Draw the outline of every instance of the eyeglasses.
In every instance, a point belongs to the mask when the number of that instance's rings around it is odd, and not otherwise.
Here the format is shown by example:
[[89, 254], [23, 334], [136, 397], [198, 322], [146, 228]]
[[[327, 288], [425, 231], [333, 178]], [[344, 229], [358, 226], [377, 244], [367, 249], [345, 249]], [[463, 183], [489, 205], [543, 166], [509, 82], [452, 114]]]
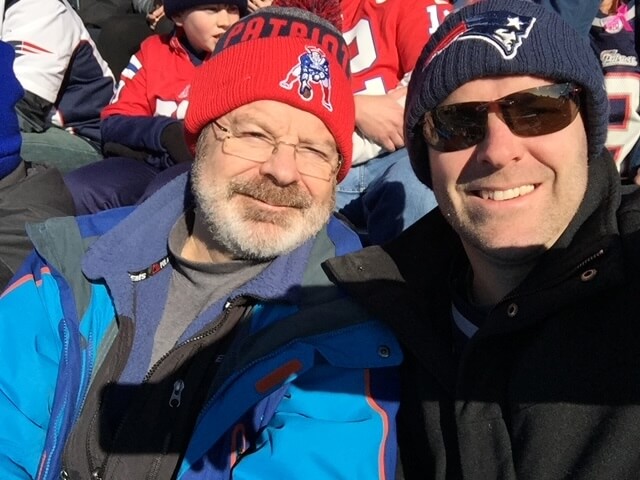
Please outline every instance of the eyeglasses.
[[334, 177], [341, 166], [342, 158], [338, 152], [322, 145], [300, 144], [294, 144], [281, 141], [276, 141], [263, 132], [255, 130], [246, 132], [234, 133], [214, 120], [212, 123], [225, 135], [221, 138], [215, 138], [222, 142], [222, 150], [225, 154], [232, 155], [247, 160], [259, 163], [264, 163], [278, 151], [280, 145], [285, 145], [293, 147], [297, 170], [302, 175], [328, 181]]
[[438, 107], [425, 114], [423, 132], [425, 140], [433, 149], [443, 152], [452, 152], [471, 147], [479, 143], [485, 138], [487, 130], [488, 112], [494, 112], [506, 124], [513, 134], [523, 137], [530, 137], [549, 134], [563, 129], [573, 122], [580, 109], [580, 88], [572, 83], [560, 83], [523, 90], [490, 102], [469, 102], [446, 105]]

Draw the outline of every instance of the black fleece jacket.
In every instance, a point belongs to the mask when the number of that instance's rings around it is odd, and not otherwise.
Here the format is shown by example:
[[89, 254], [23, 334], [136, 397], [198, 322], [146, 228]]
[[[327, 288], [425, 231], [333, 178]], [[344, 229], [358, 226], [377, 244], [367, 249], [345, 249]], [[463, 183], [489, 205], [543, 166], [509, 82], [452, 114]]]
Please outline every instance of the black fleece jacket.
[[640, 301], [640, 192], [634, 188], [622, 195], [619, 177], [608, 155], [590, 165], [588, 192], [580, 210], [557, 244], [543, 255], [526, 279], [492, 309], [486, 321], [458, 356], [453, 354], [450, 277], [452, 265], [466, 259], [459, 239], [437, 209], [426, 216], [389, 245], [372, 247], [348, 256], [330, 260], [324, 266], [333, 280], [369, 311], [387, 322], [394, 329], [406, 352], [402, 375], [403, 394], [397, 425], [404, 479], [508, 479], [531, 480], [584, 479], [640, 479]]

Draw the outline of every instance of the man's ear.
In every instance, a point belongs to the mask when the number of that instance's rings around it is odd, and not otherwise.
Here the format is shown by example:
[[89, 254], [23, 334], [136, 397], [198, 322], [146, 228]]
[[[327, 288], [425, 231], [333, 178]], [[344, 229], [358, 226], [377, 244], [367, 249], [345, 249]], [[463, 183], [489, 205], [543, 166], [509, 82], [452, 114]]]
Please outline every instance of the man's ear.
[[172, 17], [171, 19], [177, 27], [182, 27], [184, 22], [183, 16], [185, 15], [181, 12]]

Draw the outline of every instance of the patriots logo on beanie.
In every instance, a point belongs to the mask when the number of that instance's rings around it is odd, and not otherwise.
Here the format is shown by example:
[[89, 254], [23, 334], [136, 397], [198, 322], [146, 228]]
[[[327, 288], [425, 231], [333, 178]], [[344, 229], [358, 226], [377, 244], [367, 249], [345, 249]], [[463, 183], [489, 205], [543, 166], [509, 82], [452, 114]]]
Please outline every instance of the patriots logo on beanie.
[[299, 84], [298, 92], [302, 99], [309, 101], [313, 98], [313, 84], [320, 84], [322, 96], [322, 104], [330, 111], [334, 111], [330, 101], [330, 94], [331, 88], [329, 64], [326, 56], [323, 51], [319, 48], [311, 46], [307, 46], [304, 53], [300, 55], [298, 62], [288, 73], [286, 78], [280, 82], [280, 86], [289, 90], [292, 89], [295, 83]]
[[423, 67], [423, 71], [434, 57], [438, 55], [455, 41], [474, 39], [485, 41], [497, 48], [504, 59], [512, 59], [517, 53], [518, 49], [529, 34], [537, 18], [529, 16], [515, 15], [506, 11], [495, 11], [467, 19], [454, 28], [435, 48], [431, 56], [427, 58]]
[[527, 38], [537, 18], [523, 15], [513, 15], [512, 13], [504, 11], [498, 11], [496, 12], [489, 12], [484, 15], [468, 19], [466, 23], [468, 30], [461, 35], [460, 40], [475, 38], [486, 41], [497, 48], [505, 59], [513, 58], [517, 54], [518, 48], [522, 45], [523, 40]]

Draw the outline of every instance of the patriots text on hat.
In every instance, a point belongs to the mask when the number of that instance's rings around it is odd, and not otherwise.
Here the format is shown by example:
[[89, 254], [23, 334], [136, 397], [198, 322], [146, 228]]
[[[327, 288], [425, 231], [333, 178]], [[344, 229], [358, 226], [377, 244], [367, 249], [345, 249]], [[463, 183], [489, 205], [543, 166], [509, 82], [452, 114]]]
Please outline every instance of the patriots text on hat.
[[296, 19], [270, 14], [250, 17], [246, 22], [236, 23], [225, 37], [221, 49], [248, 41], [264, 38], [287, 37], [295, 37], [308, 39], [312, 43], [320, 46], [328, 53], [334, 56], [338, 61], [343, 69], [348, 69], [349, 55], [346, 45], [336, 34], [320, 24], [311, 25]]

